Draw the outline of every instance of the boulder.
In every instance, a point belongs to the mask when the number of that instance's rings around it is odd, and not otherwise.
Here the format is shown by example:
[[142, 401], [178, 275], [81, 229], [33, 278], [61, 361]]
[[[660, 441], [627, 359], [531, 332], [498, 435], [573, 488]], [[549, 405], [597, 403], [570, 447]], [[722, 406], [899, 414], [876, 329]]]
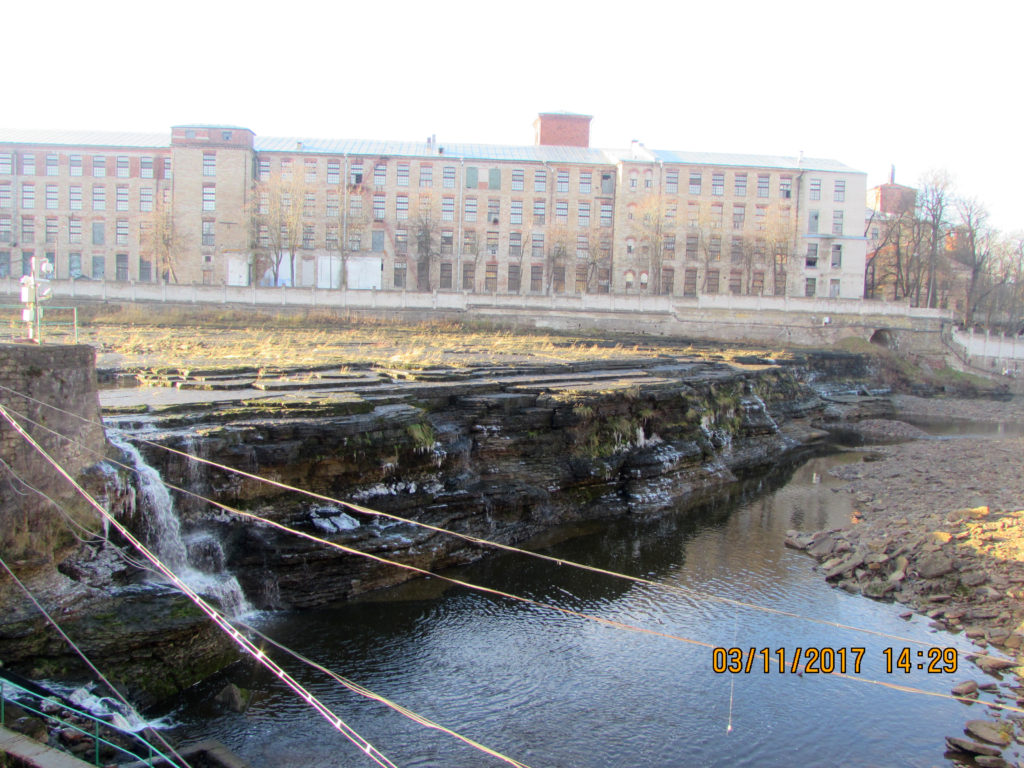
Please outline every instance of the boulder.
[[986, 720], [970, 720], [965, 725], [965, 731], [970, 735], [985, 742], [1002, 746], [1007, 746], [1010, 742], [1010, 737], [1000, 728], [1000, 724]]
[[949, 573], [953, 570], [953, 563], [948, 557], [941, 553], [936, 552], [923, 557], [918, 561], [916, 570], [921, 578], [930, 579], [939, 577]]
[[46, 724], [44, 720], [38, 717], [32, 716], [28, 716], [19, 718], [9, 725], [12, 730], [17, 731], [34, 740], [45, 743], [48, 739], [48, 732]]
[[997, 756], [979, 756], [975, 758], [976, 764], [982, 768], [1012, 768], [1011, 764], [1002, 758]]
[[960, 574], [960, 583], [967, 587], [977, 587], [988, 581], [988, 577], [986, 573], [977, 570], [975, 571], [968, 571]]
[[242, 713], [247, 709], [251, 696], [251, 692], [240, 688], [232, 683], [227, 683], [215, 697], [215, 701], [225, 707], [235, 712]]
[[834, 552], [837, 544], [836, 540], [831, 536], [824, 536], [810, 544], [808, 549], [808, 553], [817, 558], [822, 558]]
[[1003, 659], [993, 656], [984, 655], [976, 658], [974, 663], [986, 673], [991, 673], [1014, 667], [1016, 662]]
[[865, 555], [861, 552], [855, 552], [855, 553], [843, 559], [837, 564], [827, 570], [825, 575], [826, 579], [831, 580], [848, 573], [863, 564]]
[[977, 683], [972, 680], [968, 680], [953, 687], [951, 691], [952, 695], [961, 697], [972, 696], [977, 696], [979, 687]]
[[998, 749], [969, 740], [957, 737], [946, 737], [945, 741], [950, 748], [954, 751], [963, 752], [975, 755], [980, 755], [997, 756], [1001, 753]]

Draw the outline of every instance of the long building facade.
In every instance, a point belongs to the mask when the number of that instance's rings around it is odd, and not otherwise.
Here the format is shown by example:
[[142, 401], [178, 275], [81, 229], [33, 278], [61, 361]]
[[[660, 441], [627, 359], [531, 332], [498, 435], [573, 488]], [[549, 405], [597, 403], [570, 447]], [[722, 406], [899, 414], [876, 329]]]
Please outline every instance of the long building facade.
[[25, 274], [34, 255], [51, 261], [57, 278], [242, 285], [252, 284], [512, 294], [646, 293], [686, 297], [701, 293], [862, 298], [866, 245], [863, 231], [866, 175], [833, 160], [652, 150], [637, 142], [622, 151], [589, 147], [589, 116], [546, 112], [537, 118], [533, 146], [354, 141], [258, 137], [248, 129], [230, 126], [175, 126], [168, 135], [0, 131], [0, 276]]

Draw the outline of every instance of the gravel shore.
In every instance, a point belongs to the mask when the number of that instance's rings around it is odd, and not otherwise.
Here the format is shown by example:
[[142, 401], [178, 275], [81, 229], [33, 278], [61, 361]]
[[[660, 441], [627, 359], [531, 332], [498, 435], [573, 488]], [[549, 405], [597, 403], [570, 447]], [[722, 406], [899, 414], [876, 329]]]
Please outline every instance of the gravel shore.
[[[1010, 434], [1024, 424], [1024, 399], [1006, 401], [934, 399], [895, 395], [896, 418], [924, 418], [937, 422], [961, 419], [1008, 426], [1007, 433], [984, 437], [915, 438], [916, 430], [899, 421], [868, 423], [863, 433], [887, 443], [899, 439], [908, 441], [865, 448], [872, 460], [837, 467], [831, 472], [848, 483], [836, 492], [853, 494], [857, 502], [855, 515], [848, 528], [805, 535], [792, 532], [787, 543], [816, 557], [826, 578], [840, 588], [880, 599], [892, 599], [930, 617], [937, 627], [965, 634], [978, 648], [976, 680], [969, 680], [972, 667], [962, 663], [963, 688], [958, 684], [956, 694], [975, 698], [994, 682], [984, 672], [1001, 679], [994, 696], [986, 695], [986, 700], [1024, 707], [1024, 549], [1024, 435]], [[977, 765], [1015, 765], [1021, 758], [1018, 745], [1024, 744], [1024, 715], [991, 708], [986, 716], [999, 734], [997, 755], [976, 750]], [[965, 730], [968, 740], [953, 735], [947, 744], [952, 753], [965, 757], [979, 741], [993, 746], [996, 733], [973, 720]]]

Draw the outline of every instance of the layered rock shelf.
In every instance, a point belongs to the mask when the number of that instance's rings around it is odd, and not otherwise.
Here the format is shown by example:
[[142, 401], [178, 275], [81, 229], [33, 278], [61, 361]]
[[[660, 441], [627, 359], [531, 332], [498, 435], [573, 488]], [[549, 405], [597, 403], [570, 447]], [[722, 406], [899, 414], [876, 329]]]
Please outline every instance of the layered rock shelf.
[[[825, 403], [799, 379], [797, 370], [760, 365], [746, 368], [666, 357], [635, 361], [403, 371], [346, 371], [342, 378], [323, 371], [260, 381], [261, 396], [254, 397], [255, 386], [222, 389], [215, 379], [203, 394], [187, 386], [180, 400], [170, 396], [130, 403], [124, 390], [111, 393], [107, 424], [130, 431], [143, 430], [148, 441], [329, 497], [502, 543], [518, 543], [564, 523], [625, 515], [654, 514], [702, 500], [745, 475], [758, 472], [827, 436], [809, 424]], [[450, 536], [354, 512], [343, 505], [317, 500], [186, 459], [151, 445], [141, 445], [147, 459], [167, 481], [224, 503], [349, 546], [423, 568], [438, 569], [482, 557], [487, 550]], [[212, 533], [223, 543], [225, 567], [237, 576], [253, 606], [262, 608], [310, 607], [400, 582], [409, 572], [345, 554], [261, 525], [240, 521], [193, 499], [177, 499], [187, 529]], [[281, 392], [290, 378], [302, 386]]]

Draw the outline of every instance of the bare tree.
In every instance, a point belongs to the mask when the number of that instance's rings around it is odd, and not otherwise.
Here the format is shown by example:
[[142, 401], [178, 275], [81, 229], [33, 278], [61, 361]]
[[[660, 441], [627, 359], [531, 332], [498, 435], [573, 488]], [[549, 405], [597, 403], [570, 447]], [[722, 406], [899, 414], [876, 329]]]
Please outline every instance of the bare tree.
[[547, 292], [551, 293], [556, 291], [556, 273], [561, 274], [562, 291], [565, 291], [566, 274], [568, 265], [570, 261], [569, 257], [575, 247], [574, 234], [566, 224], [556, 223], [548, 228], [548, 237], [546, 265], [547, 275]]
[[[708, 293], [709, 273], [721, 268], [721, 259], [723, 222], [716, 218], [707, 206], [701, 206], [698, 215], [696, 230], [692, 226], [688, 231], [689, 237], [697, 236], [697, 259], [703, 273], [700, 290], [704, 293]], [[715, 294], [719, 291], [716, 286]]]
[[[946, 170], [934, 170], [927, 173], [921, 180], [921, 192], [919, 198], [919, 218], [923, 221], [927, 247], [927, 267], [925, 279], [926, 294], [924, 306], [931, 307], [936, 306], [936, 273], [939, 262], [939, 255], [949, 228], [948, 218], [950, 211], [952, 195], [952, 181]], [[920, 281], [917, 285], [916, 303], [920, 306]]]
[[[439, 221], [434, 214], [433, 207], [433, 199], [429, 197], [423, 197], [417, 202], [415, 214], [412, 223], [412, 228], [417, 264], [417, 290], [426, 291], [431, 291], [431, 275], [433, 271], [432, 266], [439, 258]], [[421, 275], [425, 276], [425, 280], [421, 279]]]
[[153, 209], [142, 223], [140, 250], [148, 256], [160, 279], [174, 283], [178, 282], [176, 267], [186, 261], [195, 244], [194, 237], [189, 234], [175, 231], [172, 207], [161, 190], [155, 197]]
[[611, 237], [598, 226], [592, 226], [584, 232], [579, 233], [580, 242], [586, 242], [586, 251], [582, 253], [578, 247], [576, 263], [577, 268], [585, 271], [584, 285], [586, 293], [595, 293], [598, 289], [599, 272], [602, 268], [610, 269], [610, 263], [606, 253], [610, 248], [610, 242], [605, 239]]
[[258, 231], [262, 229], [266, 244], [263, 248], [275, 286], [281, 285], [283, 277], [281, 271], [287, 260], [288, 278], [290, 286], [295, 284], [296, 258], [303, 241], [305, 199], [307, 194], [315, 193], [315, 189], [306, 183], [298, 172], [284, 176], [276, 172], [266, 180], [257, 183], [255, 192], [256, 208], [254, 221]]
[[979, 304], [993, 289], [994, 282], [989, 271], [992, 264], [996, 234], [988, 223], [989, 211], [975, 198], [963, 198], [956, 201], [956, 210], [958, 218], [955, 231], [954, 250], [954, 258], [968, 269], [968, 279], [964, 307], [964, 322], [967, 327], [974, 325], [975, 315]]
[[873, 270], [874, 281], [869, 290], [871, 297], [877, 290], [884, 296], [890, 289], [892, 301], [905, 297], [912, 297], [918, 292], [925, 272], [921, 265], [925, 263], [921, 258], [921, 240], [924, 230], [913, 211], [902, 211], [897, 214], [887, 215], [876, 212], [868, 222], [865, 235], [877, 224], [879, 228], [879, 237], [866, 268]]
[[665, 256], [664, 243], [665, 235], [668, 231], [667, 203], [660, 193], [651, 193], [643, 198], [637, 203], [631, 223], [631, 232], [639, 242], [641, 256], [645, 257], [649, 275], [651, 294], [661, 294], [661, 279]]

